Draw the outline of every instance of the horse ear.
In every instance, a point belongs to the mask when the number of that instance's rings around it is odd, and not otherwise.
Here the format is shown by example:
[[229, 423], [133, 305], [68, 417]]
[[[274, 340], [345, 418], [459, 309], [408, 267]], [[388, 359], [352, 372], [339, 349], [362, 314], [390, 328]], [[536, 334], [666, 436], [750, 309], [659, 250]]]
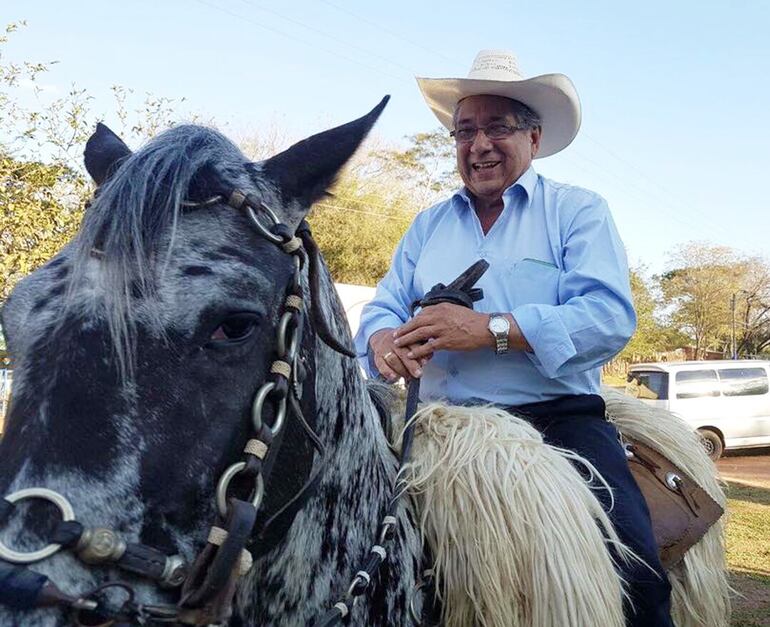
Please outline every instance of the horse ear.
[[317, 200], [323, 196], [344, 164], [349, 160], [371, 129], [389, 100], [390, 96], [385, 96], [377, 106], [366, 115], [356, 120], [310, 137], [296, 144], [262, 163], [261, 172], [278, 185], [286, 205], [294, 200], [298, 201], [305, 211]]
[[84, 152], [84, 161], [86, 169], [96, 184], [101, 185], [116, 171], [122, 161], [130, 155], [131, 151], [123, 141], [105, 125], [97, 122], [96, 130], [87, 142]]

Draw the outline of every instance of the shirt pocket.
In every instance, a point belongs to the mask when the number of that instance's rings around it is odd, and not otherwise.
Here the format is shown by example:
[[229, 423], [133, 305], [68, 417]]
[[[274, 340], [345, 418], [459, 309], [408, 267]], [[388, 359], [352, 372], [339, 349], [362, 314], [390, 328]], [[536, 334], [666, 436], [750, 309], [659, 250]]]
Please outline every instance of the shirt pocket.
[[558, 291], [561, 272], [555, 264], [530, 258], [526, 258], [513, 264], [510, 271], [510, 287], [514, 307], [526, 304], [539, 304], [556, 305], [560, 304]]

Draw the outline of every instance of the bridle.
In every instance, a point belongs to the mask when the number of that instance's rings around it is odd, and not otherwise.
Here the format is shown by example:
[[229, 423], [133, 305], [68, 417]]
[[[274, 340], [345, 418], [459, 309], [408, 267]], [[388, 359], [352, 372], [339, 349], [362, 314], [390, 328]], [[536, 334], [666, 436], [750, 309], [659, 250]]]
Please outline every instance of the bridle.
[[[321, 440], [305, 419], [301, 406], [305, 368], [300, 357], [306, 300], [301, 280], [302, 269], [308, 264], [310, 303], [309, 317], [318, 336], [333, 350], [352, 357], [353, 353], [339, 342], [330, 330], [320, 306], [320, 254], [304, 219], [294, 233], [256, 196], [235, 190], [228, 195], [217, 195], [200, 202], [185, 201], [182, 208], [192, 210], [224, 203], [246, 214], [257, 233], [292, 257], [293, 267], [276, 328], [275, 355], [267, 378], [254, 394], [250, 415], [250, 434], [240, 460], [229, 465], [219, 478], [216, 489], [217, 518], [210, 529], [205, 546], [190, 566], [178, 555], [169, 556], [153, 547], [124, 541], [114, 530], [100, 528], [88, 529], [76, 520], [75, 512], [65, 496], [45, 488], [26, 488], [0, 499], [0, 524], [4, 524], [20, 500], [42, 499], [54, 504], [62, 515], [49, 544], [43, 549], [25, 553], [14, 551], [0, 541], [0, 604], [17, 611], [56, 606], [71, 609], [73, 624], [93, 626], [164, 624], [208, 625], [229, 620], [238, 580], [252, 568], [252, 554], [246, 547], [254, 542], [254, 529], [264, 494], [265, 459], [276, 451], [290, 411], [322, 460], [296, 495], [261, 525], [261, 535], [278, 521], [292, 518], [312, 496], [320, 479], [325, 453]], [[138, 603], [133, 586], [123, 582], [108, 582], [78, 597], [67, 595], [43, 575], [28, 569], [28, 565], [44, 560], [65, 548], [87, 565], [108, 565], [154, 581], [161, 588], [182, 588], [177, 605]], [[325, 627], [345, 622], [357, 600], [373, 586], [376, 573], [387, 558], [387, 546], [395, 535], [398, 505], [405, 490], [399, 475], [364, 565], [356, 572], [345, 593], [314, 625]], [[448, 286], [438, 285], [414, 307], [450, 301], [471, 306], [480, 296], [480, 291], [470, 289], [486, 269], [486, 262], [479, 262]], [[414, 423], [407, 421], [402, 440], [401, 467], [409, 460], [414, 431]], [[407, 394], [407, 419], [413, 415], [419, 398], [419, 380], [412, 380]], [[126, 597], [119, 607], [106, 603], [105, 591]]]
[[[335, 350], [350, 356], [354, 355], [334, 338], [323, 316], [318, 297], [320, 289], [318, 249], [304, 220], [294, 234], [258, 197], [235, 190], [226, 196], [217, 195], [200, 202], [183, 202], [183, 209], [192, 210], [224, 203], [246, 214], [257, 233], [292, 257], [293, 268], [276, 326], [275, 353], [267, 378], [254, 394], [250, 415], [250, 435], [240, 460], [228, 466], [219, 478], [215, 494], [217, 518], [210, 530], [205, 547], [190, 566], [178, 555], [169, 556], [147, 545], [127, 542], [111, 529], [88, 529], [76, 520], [75, 512], [66, 497], [46, 488], [26, 488], [0, 499], [0, 523], [4, 523], [21, 500], [42, 499], [54, 504], [62, 514], [48, 545], [42, 549], [26, 553], [13, 550], [0, 541], [0, 580], [0, 603], [17, 610], [56, 606], [72, 609], [75, 624], [94, 625], [97, 614], [105, 625], [120, 624], [178, 623], [196, 625], [218, 623], [229, 618], [237, 580], [251, 568], [252, 556], [246, 547], [253, 539], [253, 531], [264, 493], [264, 464], [272, 445], [281, 437], [289, 412], [295, 417], [322, 460], [326, 456], [322, 442], [304, 417], [301, 406], [305, 368], [300, 357], [306, 301], [300, 277], [305, 264], [309, 263], [311, 303], [310, 316], [317, 335]], [[87, 565], [100, 566], [108, 565], [154, 581], [161, 588], [181, 588], [180, 601], [175, 605], [139, 604], [132, 586], [122, 582], [110, 582], [78, 597], [66, 595], [46, 577], [28, 569], [29, 565], [44, 560], [65, 548]], [[260, 526], [262, 534], [278, 521], [297, 513], [315, 490], [323, 465], [319, 465], [298, 493]], [[117, 610], [107, 607], [102, 594], [108, 589], [124, 594], [125, 600]], [[246, 497], [241, 499], [243, 483], [248, 483]], [[102, 258], [105, 253], [97, 250], [95, 256]]]

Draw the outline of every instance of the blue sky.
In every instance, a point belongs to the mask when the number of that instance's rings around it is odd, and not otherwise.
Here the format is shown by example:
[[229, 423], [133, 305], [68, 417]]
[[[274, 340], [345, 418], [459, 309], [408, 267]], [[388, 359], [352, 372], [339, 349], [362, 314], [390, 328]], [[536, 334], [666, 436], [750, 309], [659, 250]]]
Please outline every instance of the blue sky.
[[14, 37], [8, 51], [13, 60], [59, 60], [42, 82], [62, 94], [74, 83], [96, 97], [92, 106], [109, 123], [116, 123], [109, 86], [118, 84], [138, 91], [185, 99], [190, 109], [237, 133], [272, 123], [296, 138], [362, 115], [387, 92], [393, 97], [376, 130], [385, 140], [398, 141], [405, 135], [437, 127], [437, 122], [422, 101], [413, 76], [465, 76], [479, 48], [507, 48], [515, 51], [525, 75], [562, 71], [575, 82], [583, 104], [583, 126], [575, 142], [561, 154], [536, 162], [536, 169], [546, 176], [593, 189], [607, 198], [633, 264], [645, 263], [654, 271], [661, 270], [666, 251], [689, 240], [703, 240], [770, 258], [770, 208], [763, 182], [770, 176], [770, 36], [770, 2], [759, 0], [641, 3], [552, 1], [424, 2], [397, 0], [372, 4], [347, 0], [134, 0], [122, 3], [85, 0], [64, 4], [50, 0], [2, 0], [2, 22], [26, 19], [29, 26]]

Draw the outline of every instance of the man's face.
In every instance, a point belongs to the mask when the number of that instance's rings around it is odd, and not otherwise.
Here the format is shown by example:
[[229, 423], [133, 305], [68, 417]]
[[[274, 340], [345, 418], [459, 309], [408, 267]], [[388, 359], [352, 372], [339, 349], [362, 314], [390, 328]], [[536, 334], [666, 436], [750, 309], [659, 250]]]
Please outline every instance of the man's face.
[[[503, 191], [514, 183], [529, 167], [539, 147], [540, 128], [516, 131], [505, 139], [491, 140], [479, 129], [473, 142], [456, 144], [456, 149], [458, 169], [462, 179], [470, 192], [477, 198], [489, 203], [501, 199]], [[518, 123], [512, 111], [511, 100], [502, 97], [482, 95], [468, 97], [460, 102], [455, 117], [455, 129], [482, 127], [495, 123], [503, 123], [516, 128]]]

